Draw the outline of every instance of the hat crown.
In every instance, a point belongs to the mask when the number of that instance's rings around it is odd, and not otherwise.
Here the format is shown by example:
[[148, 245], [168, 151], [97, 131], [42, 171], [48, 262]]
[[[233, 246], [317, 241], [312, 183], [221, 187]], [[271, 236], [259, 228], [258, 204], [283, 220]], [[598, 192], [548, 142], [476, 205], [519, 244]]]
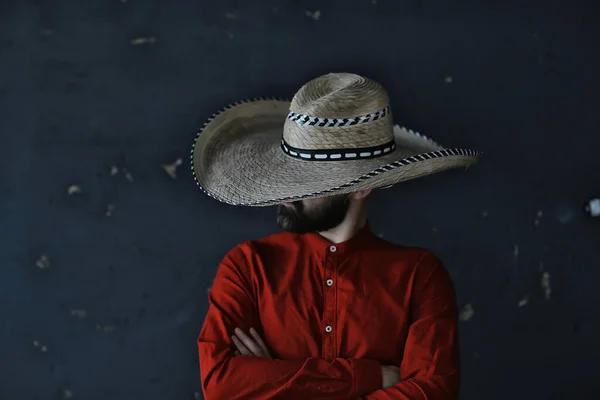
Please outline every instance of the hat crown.
[[375, 81], [359, 75], [348, 73], [331, 73], [316, 78], [303, 85], [294, 96], [290, 105], [290, 111], [317, 117], [336, 118], [347, 118], [376, 112], [386, 107], [389, 102], [388, 96], [384, 88]]
[[389, 99], [386, 90], [378, 83], [368, 78], [349, 73], [331, 73], [316, 78], [303, 85], [294, 96], [290, 104], [290, 112], [284, 126], [282, 145], [287, 154], [289, 148], [311, 152], [317, 151], [375, 149], [383, 150], [388, 147], [387, 153], [394, 149], [389, 146], [394, 140], [392, 116], [389, 107]]

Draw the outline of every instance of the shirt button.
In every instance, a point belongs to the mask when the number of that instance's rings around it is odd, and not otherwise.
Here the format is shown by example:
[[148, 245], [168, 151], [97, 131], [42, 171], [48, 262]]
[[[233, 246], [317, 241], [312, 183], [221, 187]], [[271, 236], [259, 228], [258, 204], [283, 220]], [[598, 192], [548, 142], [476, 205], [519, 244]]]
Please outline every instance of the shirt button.
[[337, 250], [336, 246], [331, 246], [330, 249], [331, 252], [335, 252]]
[[328, 326], [325, 327], [326, 332], [330, 333], [332, 331], [332, 327], [328, 325]]
[[331, 286], [333, 285], [333, 281], [332, 279], [328, 279], [326, 282], [327, 286]]

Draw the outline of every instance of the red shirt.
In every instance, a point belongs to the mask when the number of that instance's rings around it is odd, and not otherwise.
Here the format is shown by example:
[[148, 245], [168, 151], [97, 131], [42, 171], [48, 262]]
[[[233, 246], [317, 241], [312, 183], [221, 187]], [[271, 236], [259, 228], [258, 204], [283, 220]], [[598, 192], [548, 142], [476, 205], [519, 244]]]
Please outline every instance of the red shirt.
[[[347, 242], [333, 244], [317, 234], [278, 233], [256, 241], [247, 241], [233, 248], [222, 260], [209, 296], [209, 309], [198, 340], [202, 389], [207, 400], [261, 399], [309, 400], [328, 399], [406, 400], [457, 400], [459, 387], [459, 352], [457, 332], [457, 309], [453, 284], [443, 264], [429, 250], [399, 246], [372, 235], [367, 225]], [[247, 332], [253, 326], [268, 346], [273, 359], [234, 355], [235, 348], [231, 339], [236, 326]], [[401, 382], [390, 388], [382, 389], [381, 365], [399, 366]]]

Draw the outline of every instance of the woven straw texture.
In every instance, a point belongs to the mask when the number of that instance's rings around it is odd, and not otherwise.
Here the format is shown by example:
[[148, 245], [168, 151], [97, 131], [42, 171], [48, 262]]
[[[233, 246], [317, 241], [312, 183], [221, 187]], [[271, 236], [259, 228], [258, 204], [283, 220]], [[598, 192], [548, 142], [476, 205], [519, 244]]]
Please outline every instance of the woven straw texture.
[[[290, 111], [301, 114], [324, 118], [348, 118], [377, 112], [387, 106], [389, 102], [387, 94], [382, 86], [372, 80], [352, 74], [329, 74], [310, 81], [297, 92], [290, 104]], [[393, 124], [392, 115], [388, 116], [366, 124], [334, 128], [311, 126], [301, 126], [289, 119], [285, 121], [283, 137], [291, 146], [300, 148], [313, 149], [334, 149], [339, 148], [370, 147], [386, 143], [393, 139], [392, 128]]]
[[[288, 112], [322, 118], [347, 118], [374, 113], [388, 106], [388, 99], [384, 89], [373, 81], [351, 74], [329, 74], [309, 82], [298, 91], [291, 102], [276, 100], [256, 100], [235, 105], [213, 116], [197, 136], [192, 151], [192, 168], [197, 184], [210, 196], [227, 204], [253, 206], [268, 206], [301, 199], [348, 193], [369, 188], [379, 188], [453, 168], [467, 166], [477, 161], [479, 151], [466, 149], [446, 149], [432, 141], [411, 131], [393, 125], [391, 113], [376, 120], [350, 126], [332, 127], [304, 126], [289, 119]], [[376, 158], [332, 161], [301, 160], [284, 153], [281, 147], [282, 137], [291, 146], [303, 149], [347, 149], [382, 145], [394, 139], [396, 144], [396, 150]]]

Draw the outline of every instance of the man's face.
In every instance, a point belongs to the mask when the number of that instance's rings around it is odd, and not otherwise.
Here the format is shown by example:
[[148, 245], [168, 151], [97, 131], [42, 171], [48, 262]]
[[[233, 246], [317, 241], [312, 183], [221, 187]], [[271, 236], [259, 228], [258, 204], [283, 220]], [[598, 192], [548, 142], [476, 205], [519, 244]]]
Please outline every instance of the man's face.
[[339, 195], [335, 196], [297, 201], [292, 203], [286, 203], [278, 206], [277, 221], [278, 225], [285, 230], [294, 233], [320, 232], [329, 230], [338, 226], [345, 218], [348, 211], [349, 204], [348, 195]]

